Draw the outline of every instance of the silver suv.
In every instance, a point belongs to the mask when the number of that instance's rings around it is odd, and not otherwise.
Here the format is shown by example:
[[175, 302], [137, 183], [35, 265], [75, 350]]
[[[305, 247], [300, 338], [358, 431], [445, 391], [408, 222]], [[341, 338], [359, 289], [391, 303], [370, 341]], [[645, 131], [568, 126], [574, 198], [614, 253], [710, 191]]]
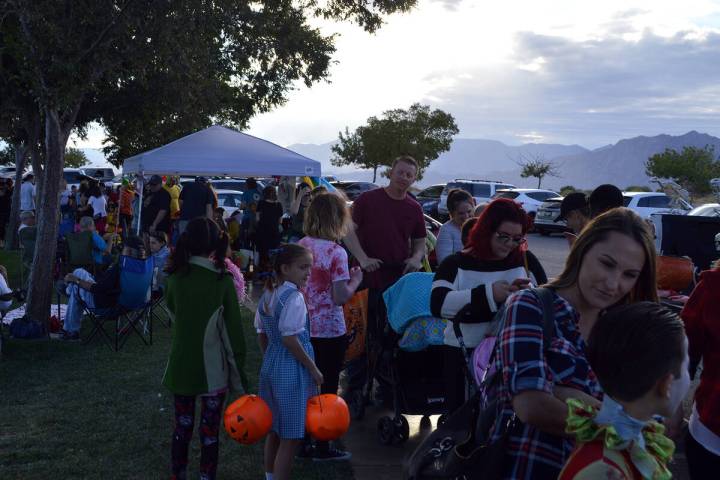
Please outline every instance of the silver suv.
[[492, 180], [457, 179], [447, 183], [441, 194], [438, 206], [438, 213], [443, 217], [447, 217], [449, 213], [447, 209], [447, 200], [448, 192], [453, 189], [458, 188], [466, 191], [472, 195], [477, 203], [488, 202], [496, 193], [499, 190], [516, 188], [514, 185]]

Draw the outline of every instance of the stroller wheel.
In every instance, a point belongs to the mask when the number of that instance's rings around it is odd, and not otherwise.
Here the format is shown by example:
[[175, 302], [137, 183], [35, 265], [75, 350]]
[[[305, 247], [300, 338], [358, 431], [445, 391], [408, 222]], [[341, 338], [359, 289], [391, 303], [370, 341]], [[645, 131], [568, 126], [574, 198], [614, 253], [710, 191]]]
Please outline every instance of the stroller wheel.
[[432, 424], [430, 419], [429, 416], [423, 416], [421, 419], [419, 426], [420, 430], [429, 430], [432, 428]]
[[407, 420], [403, 415], [399, 415], [399, 417], [395, 419], [396, 437], [397, 438], [396, 443], [403, 443], [409, 439], [409, 424]]
[[393, 442], [395, 429], [394, 424], [391, 418], [387, 416], [382, 416], [378, 421], [377, 428], [378, 438], [381, 444], [386, 445], [391, 445]]
[[445, 423], [449, 417], [449, 414], [444, 414], [440, 415], [437, 421], [437, 427], [439, 427]]

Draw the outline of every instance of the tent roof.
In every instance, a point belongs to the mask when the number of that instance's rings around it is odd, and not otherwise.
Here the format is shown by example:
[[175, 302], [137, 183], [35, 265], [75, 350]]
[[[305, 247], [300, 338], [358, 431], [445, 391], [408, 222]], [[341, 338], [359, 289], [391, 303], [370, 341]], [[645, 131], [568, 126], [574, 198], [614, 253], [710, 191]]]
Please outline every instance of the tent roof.
[[216, 125], [183, 137], [168, 144], [126, 159], [123, 164], [123, 173], [167, 174], [172, 175], [235, 176], [321, 176], [321, 163], [308, 158], [272, 143], [219, 125]]

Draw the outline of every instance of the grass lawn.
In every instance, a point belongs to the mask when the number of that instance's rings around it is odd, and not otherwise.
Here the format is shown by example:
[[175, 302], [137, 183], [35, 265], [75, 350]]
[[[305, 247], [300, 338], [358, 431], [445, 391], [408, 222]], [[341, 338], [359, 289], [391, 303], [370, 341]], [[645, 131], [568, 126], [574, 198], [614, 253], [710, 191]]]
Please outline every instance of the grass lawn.
[[[172, 331], [156, 322], [154, 344], [148, 348], [136, 337], [129, 340], [121, 352], [115, 353], [97, 340], [89, 345], [43, 340], [8, 340], [0, 366], [0, 479], [126, 479], [130, 478], [151, 479], [169, 478], [170, 442], [174, 419], [171, 394], [160, 384], [168, 356]], [[262, 445], [243, 446], [233, 441], [222, 431], [218, 479], [263, 479]], [[326, 464], [298, 461], [294, 468], [293, 479], [353, 479], [350, 463]], [[261, 362], [252, 327], [252, 312], [243, 310], [249, 350], [247, 372], [255, 379]], [[199, 442], [197, 432], [198, 412], [190, 457], [189, 478], [198, 478]], [[0, 262], [8, 267], [13, 288], [19, 280], [18, 264], [1, 251]]]

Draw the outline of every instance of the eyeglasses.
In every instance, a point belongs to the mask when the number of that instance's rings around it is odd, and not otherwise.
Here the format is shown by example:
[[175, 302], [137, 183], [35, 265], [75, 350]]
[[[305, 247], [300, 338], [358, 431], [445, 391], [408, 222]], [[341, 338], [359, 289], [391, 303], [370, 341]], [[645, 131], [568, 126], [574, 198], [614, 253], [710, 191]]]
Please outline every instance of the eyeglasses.
[[507, 244], [511, 242], [517, 245], [521, 245], [527, 242], [526, 236], [516, 236], [514, 237], [506, 233], [500, 232], [494, 232], [500, 242], [504, 244]]

